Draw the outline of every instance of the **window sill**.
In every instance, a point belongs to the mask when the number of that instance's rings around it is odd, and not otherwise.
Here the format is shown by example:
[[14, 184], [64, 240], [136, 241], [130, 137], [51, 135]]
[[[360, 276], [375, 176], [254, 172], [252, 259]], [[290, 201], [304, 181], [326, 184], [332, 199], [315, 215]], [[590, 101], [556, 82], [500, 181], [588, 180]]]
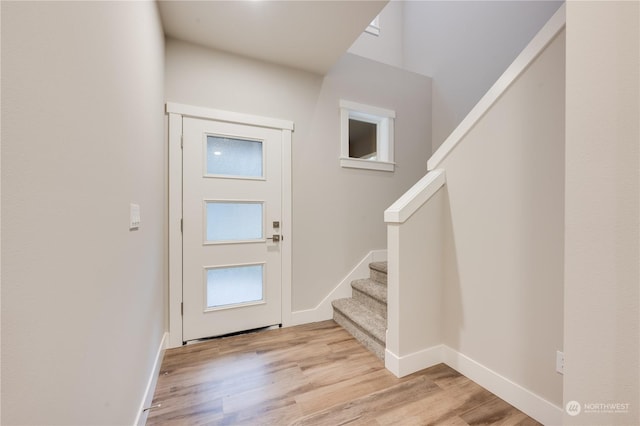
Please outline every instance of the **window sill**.
[[369, 160], [353, 158], [349, 158], [341, 157], [340, 162], [341, 167], [350, 168], [368, 169], [370, 170], [387, 171], [394, 172], [395, 163]]

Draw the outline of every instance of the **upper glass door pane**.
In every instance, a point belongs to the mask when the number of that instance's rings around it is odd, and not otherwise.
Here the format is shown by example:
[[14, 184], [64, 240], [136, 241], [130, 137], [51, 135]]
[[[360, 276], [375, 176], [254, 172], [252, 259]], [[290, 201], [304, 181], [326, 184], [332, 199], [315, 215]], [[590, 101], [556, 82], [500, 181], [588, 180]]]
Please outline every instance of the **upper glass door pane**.
[[207, 135], [207, 144], [206, 169], [207, 175], [234, 177], [240, 177], [259, 178], [263, 177], [263, 150], [262, 141], [239, 139], [220, 136], [215, 136]]

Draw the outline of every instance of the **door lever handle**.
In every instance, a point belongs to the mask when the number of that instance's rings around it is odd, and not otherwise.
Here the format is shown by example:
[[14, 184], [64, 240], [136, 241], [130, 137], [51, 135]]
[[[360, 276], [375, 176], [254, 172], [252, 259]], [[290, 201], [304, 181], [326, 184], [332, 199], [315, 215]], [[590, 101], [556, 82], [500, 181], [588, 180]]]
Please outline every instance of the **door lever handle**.
[[268, 240], [272, 240], [274, 242], [278, 242], [282, 240], [283, 240], [283, 238], [282, 236], [278, 234], [275, 234], [271, 237], [267, 237], [266, 239]]

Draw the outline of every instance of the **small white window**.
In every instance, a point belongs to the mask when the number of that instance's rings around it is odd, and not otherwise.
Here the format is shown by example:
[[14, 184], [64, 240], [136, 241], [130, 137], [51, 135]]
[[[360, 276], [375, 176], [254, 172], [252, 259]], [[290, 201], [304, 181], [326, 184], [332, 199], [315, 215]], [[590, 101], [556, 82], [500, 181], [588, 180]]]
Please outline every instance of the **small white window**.
[[340, 163], [342, 167], [358, 168], [387, 171], [394, 171], [394, 124], [395, 112], [387, 109], [341, 100], [340, 104], [341, 116], [341, 152]]

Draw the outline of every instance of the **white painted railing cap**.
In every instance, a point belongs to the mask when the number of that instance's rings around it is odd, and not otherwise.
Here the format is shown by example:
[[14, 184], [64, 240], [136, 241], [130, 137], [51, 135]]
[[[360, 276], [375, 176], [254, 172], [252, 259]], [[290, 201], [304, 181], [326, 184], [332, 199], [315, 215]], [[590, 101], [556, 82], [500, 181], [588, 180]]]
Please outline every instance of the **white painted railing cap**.
[[436, 193], [446, 182], [444, 169], [437, 169], [429, 172], [387, 209], [384, 213], [384, 219], [386, 223], [403, 223]]

